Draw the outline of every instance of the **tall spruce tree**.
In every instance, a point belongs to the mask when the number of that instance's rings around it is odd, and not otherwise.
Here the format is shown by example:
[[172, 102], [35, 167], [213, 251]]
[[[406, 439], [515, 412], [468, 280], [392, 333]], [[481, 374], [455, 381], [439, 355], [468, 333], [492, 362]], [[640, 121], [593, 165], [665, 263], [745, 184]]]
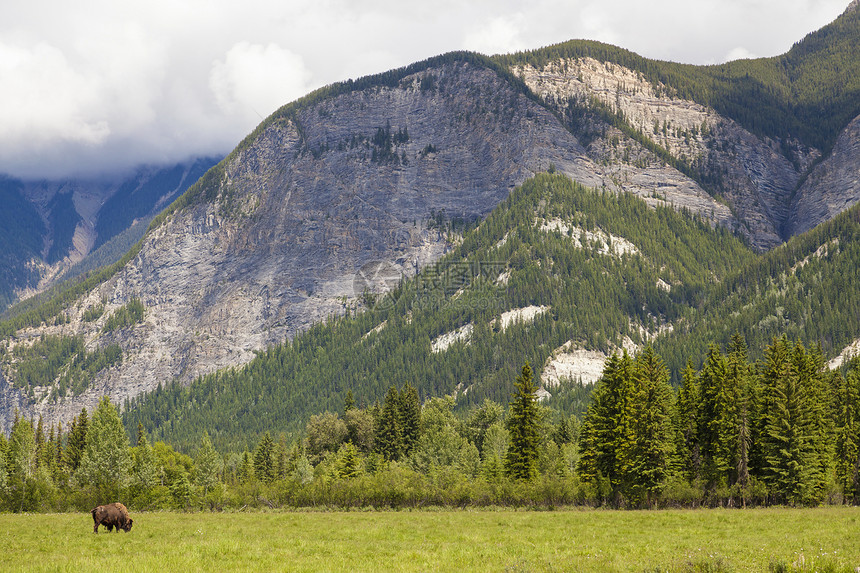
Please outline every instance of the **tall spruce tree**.
[[72, 422], [69, 433], [67, 445], [65, 452], [65, 463], [70, 474], [77, 470], [85, 451], [89, 429], [89, 422], [86, 408], [82, 408], [81, 412]]
[[707, 485], [713, 488], [721, 483], [727, 484], [729, 471], [733, 466], [730, 453], [732, 447], [736, 442], [731, 435], [734, 418], [730, 397], [734, 392], [729, 383], [726, 360], [718, 346], [712, 344], [709, 348], [708, 354], [699, 376], [700, 384], [700, 406], [698, 414], [698, 432], [704, 477]]
[[815, 395], [811, 386], [814, 382], [805, 371], [807, 356], [800, 346], [792, 346], [784, 336], [775, 340], [767, 349], [761, 375], [765, 400], [765, 409], [763, 415], [764, 428], [761, 438], [761, 446], [765, 464], [763, 478], [774, 501], [793, 504], [813, 503], [821, 486], [818, 465], [815, 408], [812, 402]]
[[677, 395], [675, 410], [676, 440], [676, 464], [678, 470], [685, 480], [692, 483], [698, 482], [702, 477], [700, 446], [698, 436], [698, 425], [699, 385], [698, 374], [689, 359], [682, 375], [681, 385]]
[[[2, 500], [7, 486], [7, 461], [8, 443], [4, 433], [0, 432], [0, 500]], [[2, 508], [2, 503], [0, 503], [0, 508]]]
[[274, 454], [274, 443], [268, 430], [260, 440], [254, 454], [253, 465], [255, 474], [258, 479], [266, 483], [273, 481], [276, 475], [275, 459]]
[[536, 397], [535, 393], [537, 389], [533, 380], [531, 367], [527, 362], [515, 382], [515, 392], [509, 406], [508, 428], [510, 435], [510, 442], [506, 459], [506, 472], [513, 478], [523, 480], [531, 480], [538, 476], [537, 464], [539, 449], [538, 414]]
[[420, 436], [421, 426], [421, 404], [416, 388], [407, 382], [399, 393], [399, 411], [402, 431], [404, 455], [409, 455], [412, 451]]
[[631, 432], [623, 443], [619, 456], [622, 466], [625, 495], [635, 504], [652, 506], [671, 472], [670, 463], [674, 453], [674, 438], [672, 420], [673, 393], [669, 385], [669, 373], [662, 360], [649, 345], [635, 360], [633, 394], [629, 404]]
[[860, 362], [856, 358], [851, 364], [845, 378], [838, 372], [834, 373], [835, 383], [835, 422], [836, 426], [835, 461], [835, 472], [837, 485], [841, 488], [845, 503], [856, 504], [860, 501]]
[[402, 421], [400, 411], [400, 400], [397, 388], [392, 385], [385, 397], [380, 414], [377, 420], [375, 436], [375, 450], [387, 461], [398, 461], [404, 453], [404, 443]]
[[156, 466], [156, 459], [154, 451], [148, 440], [146, 433], [139, 430], [137, 440], [137, 446], [133, 447], [132, 478], [133, 485], [143, 491], [147, 491], [158, 484], [158, 474]]
[[634, 438], [633, 433], [631, 413], [631, 405], [633, 398], [633, 386], [634, 362], [625, 350], [620, 357], [616, 352], [606, 362], [602, 376], [592, 395], [592, 400], [586, 412], [580, 436], [580, 447], [581, 455], [577, 471], [583, 481], [598, 484], [607, 479], [614, 505], [620, 505], [624, 478], [622, 454], [626, 444]]

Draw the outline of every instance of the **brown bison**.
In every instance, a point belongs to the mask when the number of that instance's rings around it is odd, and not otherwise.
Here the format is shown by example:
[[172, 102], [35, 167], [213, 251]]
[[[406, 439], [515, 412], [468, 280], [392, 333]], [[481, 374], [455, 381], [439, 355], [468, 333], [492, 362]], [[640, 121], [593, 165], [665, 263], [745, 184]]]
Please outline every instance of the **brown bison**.
[[127, 532], [132, 528], [133, 521], [129, 516], [127, 508], [121, 503], [112, 503], [114, 504], [103, 505], [93, 508], [91, 512], [94, 522], [94, 533], [98, 533], [98, 529], [99, 525], [105, 525], [110, 532], [115, 526], [117, 532], [121, 529]]

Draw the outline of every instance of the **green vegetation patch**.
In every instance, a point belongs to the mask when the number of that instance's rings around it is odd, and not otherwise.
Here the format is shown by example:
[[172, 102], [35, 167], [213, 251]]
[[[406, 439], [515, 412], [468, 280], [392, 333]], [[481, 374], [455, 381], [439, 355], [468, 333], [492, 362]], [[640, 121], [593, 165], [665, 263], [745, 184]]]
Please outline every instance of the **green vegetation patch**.
[[134, 325], [143, 321], [145, 313], [145, 307], [141, 300], [135, 297], [112, 313], [107, 319], [103, 328], [103, 332], [107, 333]]
[[813, 571], [852, 572], [860, 561], [857, 538], [860, 533], [860, 511], [856, 508], [825, 508], [804, 510], [782, 509], [732, 511], [718, 510], [642, 512], [588, 511], [531, 512], [487, 511], [362, 512], [200, 514], [131, 512], [135, 524], [130, 532], [93, 535], [91, 515], [77, 513], [53, 515], [0, 515], [0, 570], [67, 571], [99, 570], [106, 562], [119, 563], [127, 571], [204, 570], [256, 571], [269, 570], [314, 571], [561, 571], [605, 572], [648, 571], [680, 572]]
[[122, 349], [115, 344], [89, 352], [85, 348], [83, 336], [63, 336], [43, 335], [40, 339], [32, 344], [20, 343], [15, 346], [7, 360], [13, 371], [12, 384], [30, 391], [35, 387], [56, 385], [52, 392], [52, 397], [63, 396], [70, 390], [76, 395], [84, 391], [91, 381], [94, 375], [105, 368], [120, 363], [122, 359]]

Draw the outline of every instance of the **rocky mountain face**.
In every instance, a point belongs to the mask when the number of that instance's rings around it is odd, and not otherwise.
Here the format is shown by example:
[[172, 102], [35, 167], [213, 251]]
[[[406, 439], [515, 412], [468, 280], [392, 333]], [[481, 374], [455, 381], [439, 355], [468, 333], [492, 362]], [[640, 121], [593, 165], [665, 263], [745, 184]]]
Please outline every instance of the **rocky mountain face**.
[[785, 224], [786, 234], [792, 236], [808, 231], [821, 222], [829, 219], [860, 201], [860, 117], [853, 120], [840, 135], [830, 155], [815, 166], [803, 182], [792, 201], [790, 214]]
[[[849, 125], [828, 157], [793, 140], [779, 141], [754, 135], [710, 108], [672, 96], [672, 91], [648, 82], [631, 69], [586, 58], [553, 61], [538, 69], [524, 64], [510, 70], [525, 86], [478, 58], [442, 57], [402, 72], [399, 77], [313, 99], [287, 113], [276, 113], [208, 175], [188, 199], [147, 234], [139, 251], [124, 268], [66, 309], [56, 324], [23, 329], [3, 344], [7, 350], [0, 374], [0, 428], [8, 428], [16, 407], [31, 415], [44, 415], [47, 422], [65, 421], [106, 394], [119, 403], [177, 378], [186, 383], [203, 374], [249, 362], [261, 348], [292, 338], [313, 323], [372, 302], [365, 291], [384, 290], [437, 259], [451, 247], [456, 223], [481, 219], [507, 197], [511, 189], [536, 172], [554, 169], [589, 187], [636, 194], [652, 205], [671, 205], [737, 231], [762, 252], [781, 243], [789, 234], [809, 228], [856, 201], [857, 120]], [[89, 352], [117, 343], [122, 349], [122, 362], [99, 370], [84, 391], [58, 398], [55, 383], [22, 390], [16, 386], [16, 345], [33, 345], [44, 336], [83, 337]], [[134, 297], [146, 308], [143, 322], [106, 332], [105, 322]], [[599, 108], [621, 115], [635, 133], [617, 128]], [[683, 172], [670, 164], [661, 150], [689, 168]]]
[[[844, 203], [835, 211], [814, 211], [806, 203], [822, 203], [806, 197], [818, 193], [829, 193], [830, 184], [819, 177], [809, 179], [799, 193], [795, 193], [803, 177], [822, 153], [794, 141], [783, 142], [756, 136], [733, 121], [702, 105], [673, 97], [665, 86], [653, 85], [637, 73], [616, 64], [600, 62], [590, 58], [551, 62], [541, 69], [524, 66], [515, 69], [531, 89], [554, 108], [563, 112], [569, 107], [594, 98], [623, 117], [641, 135], [667, 151], [674, 157], [690, 165], [701, 185], [732, 208], [739, 232], [758, 250], [767, 250], [780, 244], [798, 228], [810, 229], [856, 201]], [[643, 175], [640, 167], [644, 149], [639, 142], [617, 131], [607, 130], [588, 147], [590, 156], [609, 165], [609, 170], [622, 189], [633, 191]], [[834, 151], [833, 162], [849, 171], [851, 163], [843, 163], [851, 152], [850, 144], [842, 140], [853, 140], [851, 126], [840, 139], [839, 156]], [[842, 197], [851, 180], [835, 175], [844, 185], [833, 194]], [[680, 205], [671, 195], [665, 194], [664, 200]], [[653, 155], [646, 160], [652, 164], [657, 160]]]

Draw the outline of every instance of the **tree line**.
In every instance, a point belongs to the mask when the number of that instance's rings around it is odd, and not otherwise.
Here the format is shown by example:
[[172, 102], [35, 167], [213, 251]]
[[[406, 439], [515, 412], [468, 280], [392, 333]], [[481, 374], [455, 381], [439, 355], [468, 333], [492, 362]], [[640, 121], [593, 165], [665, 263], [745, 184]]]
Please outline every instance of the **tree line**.
[[615, 353], [608, 361], [583, 417], [568, 417], [538, 401], [532, 369], [527, 363], [517, 377], [507, 408], [491, 399], [458, 414], [451, 396], [421, 400], [413, 385], [391, 386], [382, 401], [360, 407], [348, 391], [340, 411], [312, 415], [301, 433], [292, 440], [266, 432], [251, 450], [219, 454], [206, 433], [189, 457], [161, 441], [152, 444], [141, 425], [131, 446], [116, 408], [106, 396], [89, 417], [85, 408], [63, 432], [18, 416], [9, 438], [0, 435], [0, 508], [7, 511], [85, 510], [96, 504], [121, 499], [133, 509], [223, 509], [244, 507], [355, 506], [397, 507], [486, 505], [547, 506], [582, 505], [632, 508], [860, 503], [860, 360], [852, 362], [845, 372], [826, 370], [820, 351], [782, 337], [774, 340], [758, 363], [749, 361], [744, 340], [737, 334], [725, 350], [712, 344], [700, 370], [688, 364], [677, 392], [670, 385], [666, 364], [650, 346], [635, 356]]

